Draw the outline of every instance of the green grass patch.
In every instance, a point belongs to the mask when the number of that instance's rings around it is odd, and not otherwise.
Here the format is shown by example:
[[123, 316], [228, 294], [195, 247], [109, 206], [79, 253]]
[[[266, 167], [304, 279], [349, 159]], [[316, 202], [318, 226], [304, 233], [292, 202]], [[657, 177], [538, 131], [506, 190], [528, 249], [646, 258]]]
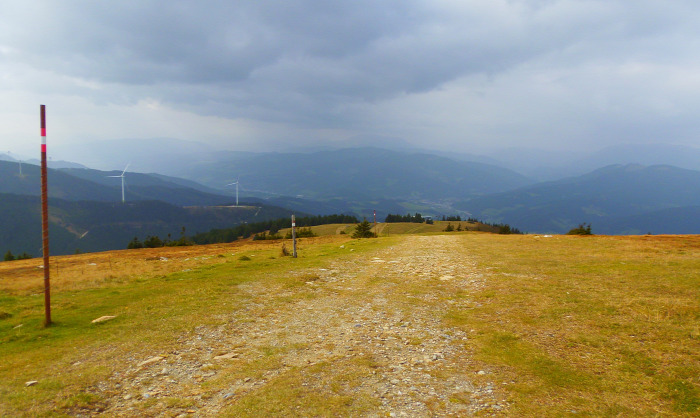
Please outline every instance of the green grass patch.
[[548, 356], [544, 351], [540, 350], [513, 334], [500, 332], [488, 335], [485, 343], [481, 349], [484, 357], [518, 369], [527, 371], [530, 375], [539, 379], [549, 388], [582, 388], [593, 385], [595, 379], [584, 372], [576, 370]]
[[[364, 379], [369, 378], [371, 367], [358, 367], [357, 361], [352, 364], [341, 361], [331, 363], [325, 362], [306, 368], [293, 368], [268, 382], [263, 389], [252, 391], [237, 399], [235, 404], [227, 408], [222, 414], [229, 416], [250, 417], [269, 416], [312, 416], [317, 417], [360, 416], [376, 409], [380, 402], [369, 393], [365, 393], [360, 389]], [[338, 373], [339, 369], [347, 369], [347, 373]]]

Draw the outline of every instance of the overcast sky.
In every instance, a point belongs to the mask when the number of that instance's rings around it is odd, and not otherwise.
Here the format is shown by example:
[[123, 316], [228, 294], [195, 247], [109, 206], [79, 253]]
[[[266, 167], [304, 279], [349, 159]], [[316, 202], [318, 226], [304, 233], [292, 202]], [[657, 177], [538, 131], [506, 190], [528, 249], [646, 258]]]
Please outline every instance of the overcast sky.
[[410, 0], [148, 1], [58, 1], [0, 1], [0, 152], [33, 153], [39, 149], [39, 104], [47, 104], [49, 149], [102, 139], [169, 137], [204, 142], [232, 150], [268, 150], [345, 140], [358, 135], [400, 138], [422, 147], [465, 152], [487, 152], [503, 147], [536, 147], [577, 150], [596, 149], [612, 143], [659, 142], [700, 146], [700, 2], [675, 0]]

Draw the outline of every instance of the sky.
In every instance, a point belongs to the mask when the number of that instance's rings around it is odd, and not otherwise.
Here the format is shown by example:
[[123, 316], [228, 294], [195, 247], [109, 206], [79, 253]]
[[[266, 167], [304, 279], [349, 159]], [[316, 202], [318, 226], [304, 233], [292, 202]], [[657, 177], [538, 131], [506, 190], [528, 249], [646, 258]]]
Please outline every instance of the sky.
[[123, 0], [117, 1], [0, 1], [0, 152], [39, 153], [39, 104], [46, 104], [49, 151], [99, 140], [169, 138], [200, 142], [219, 149], [265, 151], [340, 144], [352, 138], [399, 139], [417, 147], [471, 153], [495, 152], [502, 148], [518, 147], [581, 151], [621, 143], [668, 143], [700, 147], [700, 2], [676, 0], [386, 0], [285, 0], [187, 1]]

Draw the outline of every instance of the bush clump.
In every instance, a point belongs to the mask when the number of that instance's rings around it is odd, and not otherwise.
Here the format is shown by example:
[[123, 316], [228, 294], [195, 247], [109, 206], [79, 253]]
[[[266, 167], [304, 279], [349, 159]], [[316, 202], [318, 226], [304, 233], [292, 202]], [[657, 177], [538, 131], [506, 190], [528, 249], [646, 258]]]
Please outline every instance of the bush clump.
[[586, 225], [584, 222], [577, 227], [572, 229], [568, 232], [567, 231], [567, 235], [592, 235], [591, 224]]

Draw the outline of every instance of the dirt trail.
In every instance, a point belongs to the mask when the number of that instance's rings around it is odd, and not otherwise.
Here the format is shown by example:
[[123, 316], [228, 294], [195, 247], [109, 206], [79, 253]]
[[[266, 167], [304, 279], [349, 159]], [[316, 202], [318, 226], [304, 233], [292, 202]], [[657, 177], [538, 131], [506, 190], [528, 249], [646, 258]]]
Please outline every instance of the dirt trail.
[[[108, 395], [106, 413], [121, 416], [131, 415], [138, 411], [147, 415], [172, 416], [183, 410], [203, 416], [214, 415], [248, 395], [276, 389], [272, 386], [282, 377], [293, 374], [304, 390], [324, 392], [330, 382], [340, 382], [343, 391], [354, 398], [370, 399], [374, 403], [368, 416], [436, 416], [469, 415], [480, 412], [503, 413], [508, 406], [502, 401], [487, 372], [481, 371], [470, 360], [469, 333], [444, 326], [441, 318], [455, 306], [473, 306], [478, 303], [469, 297], [470, 292], [483, 286], [485, 278], [477, 270], [459, 236], [437, 235], [433, 236], [408, 236], [393, 247], [331, 264], [328, 268], [290, 272], [300, 278], [300, 286], [270, 296], [269, 288], [258, 282], [239, 285], [250, 297], [250, 303], [225, 318], [217, 329], [198, 327], [196, 333], [182, 338], [179, 348], [166, 358], [117, 373], [98, 390]], [[215, 382], [230, 370], [243, 370], [256, 361], [258, 371], [220, 387]], [[173, 409], [175, 402], [165, 402], [167, 398], [187, 399], [191, 404]], [[273, 311], [267, 306], [272, 297], [278, 302]], [[310, 297], [293, 297], [305, 291]], [[265, 359], [275, 359], [266, 366]], [[279, 303], [289, 297], [290, 303]], [[353, 372], [359, 376], [352, 381]]]

